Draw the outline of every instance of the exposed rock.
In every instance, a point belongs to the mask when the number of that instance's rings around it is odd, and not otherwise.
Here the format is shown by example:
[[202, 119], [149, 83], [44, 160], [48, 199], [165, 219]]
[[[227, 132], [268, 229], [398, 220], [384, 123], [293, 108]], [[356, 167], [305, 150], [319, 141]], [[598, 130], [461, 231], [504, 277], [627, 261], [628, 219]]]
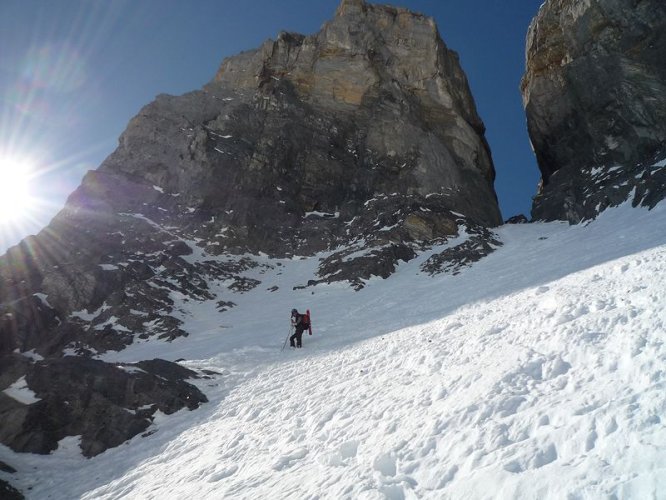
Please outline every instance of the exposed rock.
[[530, 222], [524, 214], [520, 214], [511, 217], [505, 221], [505, 224], [522, 224]]
[[480, 260], [491, 253], [503, 244], [493, 232], [486, 228], [476, 227], [467, 227], [468, 238], [461, 243], [448, 248], [441, 252], [430, 257], [421, 267], [422, 271], [432, 275], [443, 273], [448, 273], [453, 275], [457, 275], [465, 268]]
[[[527, 41], [527, 69], [521, 85], [530, 136], [542, 174], [543, 186], [534, 203], [533, 219], [564, 219], [574, 222], [593, 217], [605, 207], [624, 201], [633, 188], [642, 186], [646, 191], [638, 201], [651, 206], [664, 197], [663, 172], [655, 173], [650, 167], [666, 155], [666, 7], [662, 0], [547, 0], [530, 26]], [[613, 173], [606, 183], [599, 183], [599, 169], [608, 174], [619, 166], [625, 173]]]
[[21, 492], [16, 489], [6, 482], [0, 479], [0, 497], [4, 500], [24, 500], [24, 497]]
[[607, 208], [617, 206], [630, 199], [633, 206], [641, 205], [651, 209], [660, 201], [666, 198], [666, 166], [623, 166], [617, 165], [610, 168], [582, 168], [577, 171], [557, 171], [551, 178], [551, 183], [535, 201], [532, 212], [533, 217], [538, 220], [564, 219], [574, 223], [595, 218], [598, 214]]
[[[261, 266], [248, 257], [233, 257], [188, 262], [182, 257], [184, 253], [192, 253], [190, 246], [176, 236], [145, 216], [120, 215], [118, 225], [125, 224], [123, 231], [122, 248], [114, 249], [111, 244], [105, 245], [108, 253], [94, 258], [99, 264], [93, 267], [74, 251], [68, 263], [57, 266], [58, 270], [67, 268], [66, 274], [85, 276], [98, 274], [100, 282], [92, 300], [87, 304], [68, 291], [59, 296], [59, 287], [52, 285], [56, 280], [46, 280], [46, 289], [36, 285], [33, 293], [21, 298], [15, 296], [22, 290], [11, 285], [21, 280], [21, 273], [16, 273], [13, 269], [24, 269], [13, 259], [14, 251], [0, 260], [0, 275], [6, 270], [8, 278], [0, 289], [6, 294], [7, 302], [0, 304], [0, 352], [25, 351], [34, 349], [43, 356], [59, 355], [65, 351], [81, 354], [93, 354], [122, 349], [138, 338], [154, 337], [169, 340], [188, 334], [181, 327], [181, 321], [173, 316], [174, 306], [173, 294], [192, 300], [210, 300], [214, 298], [208, 288], [208, 280], [230, 281], [229, 295], [246, 291], [257, 285], [257, 281], [244, 276], [246, 272]], [[79, 235], [71, 233], [68, 241], [77, 247], [84, 248], [89, 237], [86, 231]], [[36, 268], [33, 275], [34, 280], [49, 273]], [[96, 237], [102, 239], [106, 233], [101, 227]], [[69, 215], [61, 213], [54, 222]]]
[[[70, 357], [27, 363], [20, 355], [8, 355], [0, 359], [3, 366], [19, 378], [24, 377], [28, 389], [34, 393], [35, 402], [27, 404], [0, 392], [0, 418], [3, 422], [0, 432], [0, 442], [16, 451], [46, 454], [56, 449], [60, 440], [67, 436], [81, 436], [80, 446], [83, 454], [88, 457], [94, 456], [131, 438], [149, 427], [157, 410], [169, 415], [183, 408], [194, 409], [208, 400], [198, 389], [183, 380], [196, 377], [196, 373], [170, 362], [160, 360], [144, 361], [136, 364], [116, 365], [81, 357]], [[3, 377], [0, 391], [8, 386], [7, 377]]]
[[[24, 498], [21, 492], [16, 489], [10, 484], [4, 480], [0, 479], [0, 498], [4, 500], [23, 500]], [[2, 461], [0, 461], [0, 471], [10, 474], [13, 474], [17, 472], [16, 469]]]
[[8, 304], [0, 304], [0, 354], [12, 352], [16, 349], [27, 351], [38, 345], [48, 349], [55, 341], [50, 332], [57, 328], [59, 324], [57, 314], [39, 294], [32, 294]]
[[375, 276], [386, 278], [394, 272], [396, 264], [400, 261], [406, 262], [414, 258], [416, 254], [413, 249], [404, 244], [396, 243], [391, 243], [381, 247], [371, 247], [357, 255], [353, 255], [359, 253], [357, 249], [353, 247], [347, 250], [343, 250], [325, 259], [319, 267], [319, 275], [324, 278], [320, 280], [312, 280], [307, 284], [311, 286], [322, 282], [349, 281], [355, 289], [359, 290], [364, 287], [363, 281]]
[[[345, 203], [353, 204], [347, 209], [359, 212], [358, 206], [376, 192], [426, 195], [451, 190], [450, 197], [461, 213], [488, 225], [498, 225], [500, 221], [492, 185], [494, 170], [483, 134], [484, 130], [456, 55], [443, 42], [432, 19], [403, 9], [345, 1], [339, 7], [333, 20], [325, 24], [319, 33], [309, 36], [281, 33], [276, 41], [270, 40], [257, 50], [224, 60], [215, 80], [248, 94], [259, 92], [267, 110], [263, 124], [269, 127], [258, 141], [262, 155], [256, 168], [271, 171], [284, 168], [303, 183], [295, 186], [284, 183], [282, 195], [298, 203], [287, 207], [307, 212], [315, 208], [333, 213]], [[286, 144], [291, 151], [283, 151], [277, 139], [285, 140], [284, 135], [271, 130], [276, 113], [284, 126], [285, 117], [302, 115], [306, 130], [294, 126], [294, 120], [288, 120], [290, 137], [310, 139], [296, 148], [293, 139]], [[224, 125], [218, 136], [247, 137], [234, 134], [229, 121], [221, 123], [217, 125]]]
[[[218, 301], [217, 304], [217, 308], [218, 312], [224, 312], [236, 306], [237, 305], [233, 302], [229, 301]], [[272, 287], [276, 289], [278, 288], [276, 287]]]
[[[189, 301], [215, 301], [221, 311], [234, 306], [233, 296], [254, 289], [270, 265], [249, 254], [282, 257], [330, 252], [308, 284], [345, 280], [358, 289], [372, 276], [386, 277], [417, 252], [458, 234], [459, 227], [499, 226], [501, 218], [493, 186], [495, 172], [480, 120], [456, 54], [445, 46], [432, 19], [403, 9], [368, 4], [361, 0], [344, 0], [332, 20], [313, 36], [283, 33], [254, 50], [225, 60], [213, 81], [200, 90], [177, 97], [160, 95], [131, 120], [116, 149], [96, 171], [90, 172], [47, 228], [8, 251], [0, 261], [0, 382], [10, 385], [22, 377], [39, 400], [28, 405], [0, 393], [0, 417], [11, 424], [0, 429], [0, 441], [17, 450], [48, 454], [64, 436], [80, 435], [83, 453], [90, 457], [147, 429], [157, 408], [165, 413], [196, 406], [206, 398], [187, 382], [175, 366], [144, 362], [124, 368], [85, 358], [110, 350], [120, 350], [139, 339], [157, 338], [169, 341], [185, 335], [179, 305]], [[40, 359], [33, 363], [14, 353], [16, 349]], [[223, 294], [208, 284], [212, 282], [225, 284]]]
[[311, 255], [320, 251], [346, 252], [351, 246], [366, 253], [350, 265], [333, 256], [311, 280], [349, 279], [353, 283], [371, 276], [388, 276], [400, 260], [413, 257], [414, 251], [458, 233], [455, 213], [462, 214], [470, 225], [493, 226], [502, 223], [493, 187], [494, 169], [479, 117], [456, 54], [445, 46], [431, 18], [396, 8], [344, 0], [332, 20], [313, 36], [283, 33], [254, 50], [224, 60], [214, 80], [203, 89], [177, 97], [161, 95], [131, 120], [116, 150], [96, 171], [89, 173], [48, 227], [0, 257], [0, 314], [9, 313], [13, 319], [0, 325], [0, 351], [35, 350], [41, 355], [90, 354], [122, 349], [138, 338], [155, 337], [170, 340], [187, 334], [176, 316], [174, 295], [184, 300], [230, 302], [230, 297], [215, 297], [207, 285], [210, 280], [228, 281], [229, 295], [247, 292], [261, 283], [248, 272], [260, 264], [240, 255], [262, 252], [271, 256]]
[[16, 473], [16, 469], [15, 469], [9, 465], [2, 461], [0, 461], [0, 471], [6, 472], [11, 474]]
[[363, 288], [363, 281], [375, 276], [386, 278], [392, 274], [400, 261], [408, 261], [414, 258], [417, 250], [422, 250], [431, 245], [447, 241], [450, 237], [458, 236], [458, 224], [472, 224], [454, 213], [447, 196], [433, 195], [424, 198], [393, 194], [378, 196], [366, 202], [362, 213], [352, 219], [347, 225], [348, 244], [333, 253], [321, 262], [317, 274], [319, 279], [311, 280], [310, 285], [315, 285], [322, 282], [349, 281], [356, 290]]

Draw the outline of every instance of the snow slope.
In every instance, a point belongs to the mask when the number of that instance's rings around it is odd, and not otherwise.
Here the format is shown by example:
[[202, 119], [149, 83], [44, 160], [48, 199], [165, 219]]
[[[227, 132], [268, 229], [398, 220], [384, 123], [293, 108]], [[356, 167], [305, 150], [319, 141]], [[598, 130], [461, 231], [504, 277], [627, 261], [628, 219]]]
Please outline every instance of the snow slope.
[[[218, 283], [220, 299], [235, 301], [238, 306], [222, 314], [215, 312], [215, 302], [182, 304], [182, 316], [191, 335], [170, 344], [147, 342], [104, 358], [128, 362], [148, 358], [186, 359], [184, 366], [219, 371], [217, 378], [196, 382], [211, 400], [199, 410], [159, 418], [150, 437], [140, 437], [87, 461], [78, 454], [76, 438], [67, 438], [52, 456], [15, 454], [0, 446], [0, 458], [20, 470], [17, 478], [4, 475], [33, 499], [166, 498], [316, 499], [507, 498], [666, 498], [666, 208], [663, 203], [650, 212], [625, 206], [607, 211], [594, 222], [576, 227], [558, 223], [505, 226], [497, 231], [505, 246], [458, 275], [423, 276], [418, 267], [432, 252], [401, 266], [392, 278], [372, 280], [358, 293], [341, 284], [297, 290], [316, 266], [316, 259], [296, 259], [256, 271], [263, 285], [248, 293], [233, 297]], [[291, 307], [312, 309], [315, 336], [304, 336], [304, 349], [281, 351]]]

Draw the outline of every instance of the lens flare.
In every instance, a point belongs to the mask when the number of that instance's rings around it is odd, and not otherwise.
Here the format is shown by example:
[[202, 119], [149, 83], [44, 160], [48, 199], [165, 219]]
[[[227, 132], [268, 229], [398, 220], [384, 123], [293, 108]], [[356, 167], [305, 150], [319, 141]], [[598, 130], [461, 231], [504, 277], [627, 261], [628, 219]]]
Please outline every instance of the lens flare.
[[11, 224], [16, 222], [27, 215], [30, 210], [31, 200], [30, 183], [34, 168], [29, 160], [9, 157], [0, 158], [0, 225]]
[[38, 47], [33, 47], [27, 52], [20, 69], [24, 82], [35, 88], [41, 88], [60, 93], [72, 92], [84, 85], [86, 78], [86, 72], [83, 59], [77, 50], [66, 43], [51, 43]]

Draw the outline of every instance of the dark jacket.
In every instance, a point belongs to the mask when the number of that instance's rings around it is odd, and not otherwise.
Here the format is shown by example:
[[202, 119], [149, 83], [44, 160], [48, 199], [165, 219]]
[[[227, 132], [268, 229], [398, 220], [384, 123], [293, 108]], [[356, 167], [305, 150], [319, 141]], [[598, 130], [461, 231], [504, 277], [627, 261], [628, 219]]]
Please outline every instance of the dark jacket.
[[292, 313], [292, 324], [297, 327], [301, 327], [301, 328], [305, 329], [309, 327], [309, 324], [307, 316], [303, 314], [298, 313], [294, 313], [293, 315]]

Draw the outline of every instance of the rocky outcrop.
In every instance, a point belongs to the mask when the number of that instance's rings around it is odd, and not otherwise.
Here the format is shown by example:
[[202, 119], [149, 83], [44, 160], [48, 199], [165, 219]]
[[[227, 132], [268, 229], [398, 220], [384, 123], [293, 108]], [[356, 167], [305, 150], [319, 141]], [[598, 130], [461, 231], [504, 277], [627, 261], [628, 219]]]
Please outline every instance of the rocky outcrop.
[[0, 497], [4, 500], [23, 500], [25, 497], [17, 490], [8, 483], [0, 479]]
[[432, 19], [401, 9], [371, 5], [361, 1], [343, 1], [335, 17], [313, 37], [284, 33], [255, 50], [224, 60], [213, 82], [202, 91], [175, 98], [163, 96], [143, 110], [123, 135], [119, 148], [100, 169], [139, 177], [159, 186], [166, 193], [177, 194], [193, 208], [207, 210], [216, 217], [215, 229], [226, 228], [222, 244], [228, 249], [245, 248], [277, 254], [320, 250], [320, 245], [299, 243], [313, 234], [301, 218], [309, 212], [339, 213], [348, 220], [362, 211], [364, 203], [376, 193], [427, 194], [448, 192], [452, 208], [488, 226], [502, 223], [493, 190], [494, 168], [467, 82], [454, 53], [442, 42]]
[[542, 190], [535, 199], [532, 216], [537, 219], [565, 219], [574, 222], [593, 217], [606, 207], [625, 201], [634, 188], [645, 191], [633, 202], [652, 206], [666, 194], [664, 188], [666, 171], [655, 164], [666, 156], [666, 5], [660, 0], [547, 0], [530, 26], [527, 39], [526, 70], [521, 86], [530, 136], [542, 175]]
[[[345, 202], [357, 203], [377, 192], [426, 195], [451, 190], [452, 203], [460, 207], [462, 213], [489, 225], [501, 224], [492, 187], [494, 168], [483, 134], [485, 129], [476, 109], [456, 54], [448, 49], [440, 37], [433, 19], [401, 9], [367, 4], [361, 0], [344, 0], [338, 9], [335, 17], [315, 35], [306, 37], [282, 32], [276, 41], [269, 40], [260, 49], [225, 60], [214, 80], [251, 94], [260, 89], [268, 107], [293, 107], [287, 96], [293, 94], [305, 114], [325, 115], [324, 127], [316, 127], [321, 117], [314, 117], [314, 147], [301, 148], [298, 155], [287, 160], [290, 169], [308, 184], [310, 204], [317, 203], [322, 210], [332, 212]], [[325, 186], [318, 179], [340, 185]], [[308, 211], [307, 203], [298, 208]], [[271, 168], [265, 161], [261, 168]]]
[[[312, 37], [283, 32], [257, 49], [225, 60], [213, 80], [201, 90], [178, 96], [160, 95], [131, 120], [116, 149], [95, 172], [90, 172], [47, 228], [8, 251], [0, 260], [0, 354], [15, 362], [0, 369], [8, 384], [22, 377], [40, 400], [27, 406], [5, 397], [0, 406], [16, 423], [0, 437], [12, 448], [23, 451], [48, 452], [64, 435], [81, 434], [84, 452], [90, 456], [145, 430], [151, 416], [165, 398], [189, 407], [190, 398], [200, 402], [201, 397], [178, 382], [138, 363], [131, 371], [83, 358], [121, 349], [139, 339], [172, 340], [186, 335], [179, 304], [188, 301], [215, 301], [220, 312], [235, 306], [235, 297], [259, 286], [262, 270], [274, 264], [251, 256], [289, 257], [329, 253], [305, 285], [345, 280], [358, 289], [372, 276], [389, 277], [400, 261], [413, 259], [417, 251], [446, 241], [466, 228], [496, 226], [502, 221], [493, 187], [495, 173], [483, 128], [456, 54], [445, 46], [432, 19], [403, 9], [368, 4], [361, 0], [343, 0], [333, 19]], [[56, 383], [51, 394], [42, 383], [48, 378], [68, 383], [71, 395]], [[44, 358], [35, 363], [18, 363], [16, 351]]]
[[473, 263], [477, 262], [503, 245], [495, 233], [486, 228], [468, 228], [468, 238], [464, 241], [458, 244], [445, 249], [441, 252], [433, 255], [424, 262], [421, 266], [422, 271], [432, 275], [443, 273], [448, 273], [454, 275], [460, 274], [464, 268], [470, 267]]
[[171, 414], [183, 408], [194, 409], [208, 400], [199, 390], [184, 380], [199, 377], [196, 373], [173, 363], [162, 360], [145, 361], [133, 364], [111, 364], [83, 357], [68, 356], [63, 358], [32, 362], [20, 355], [5, 355], [0, 358], [3, 368], [0, 378], [0, 420], [4, 423], [0, 429], [0, 442], [15, 451], [46, 454], [56, 449], [60, 440], [68, 436], [80, 436], [80, 446], [84, 456], [91, 457], [120, 444], [147, 429], [158, 410], [165, 414]]
[[[9, 483], [1, 479], [0, 480], [0, 497], [4, 500], [23, 500], [24, 498], [23, 494]], [[0, 461], [0, 472], [8, 474], [15, 474], [17, 471], [12, 467], [4, 462]]]
[[[161, 95], [131, 120], [115, 152], [95, 172], [89, 172], [49, 227], [10, 250], [0, 261], [0, 314], [7, 315], [0, 326], [0, 350], [34, 350], [44, 357], [65, 353], [92, 354], [121, 349], [138, 338], [158, 337], [168, 340], [187, 335], [176, 312], [173, 296], [233, 304], [233, 296], [259, 284], [245, 273], [259, 264], [238, 255], [262, 252], [272, 256], [310, 255], [324, 250], [342, 255], [353, 246], [358, 256], [326, 259], [312, 281], [348, 280], [356, 285], [368, 276], [389, 276], [399, 261], [413, 258], [415, 250], [458, 234], [458, 224], [483, 227], [502, 223], [493, 187], [494, 169], [480, 120], [456, 54], [445, 46], [432, 19], [403, 9], [368, 4], [361, 0], [343, 0], [332, 20], [313, 36], [282, 33], [256, 50], [225, 59], [213, 81], [202, 90], [177, 97]], [[230, 281], [228, 296], [214, 297], [208, 286], [210, 279]]]
[[506, 220], [504, 224], [524, 224], [529, 222], [529, 221], [526, 216], [522, 214], [518, 214], [518, 215], [513, 216]]

